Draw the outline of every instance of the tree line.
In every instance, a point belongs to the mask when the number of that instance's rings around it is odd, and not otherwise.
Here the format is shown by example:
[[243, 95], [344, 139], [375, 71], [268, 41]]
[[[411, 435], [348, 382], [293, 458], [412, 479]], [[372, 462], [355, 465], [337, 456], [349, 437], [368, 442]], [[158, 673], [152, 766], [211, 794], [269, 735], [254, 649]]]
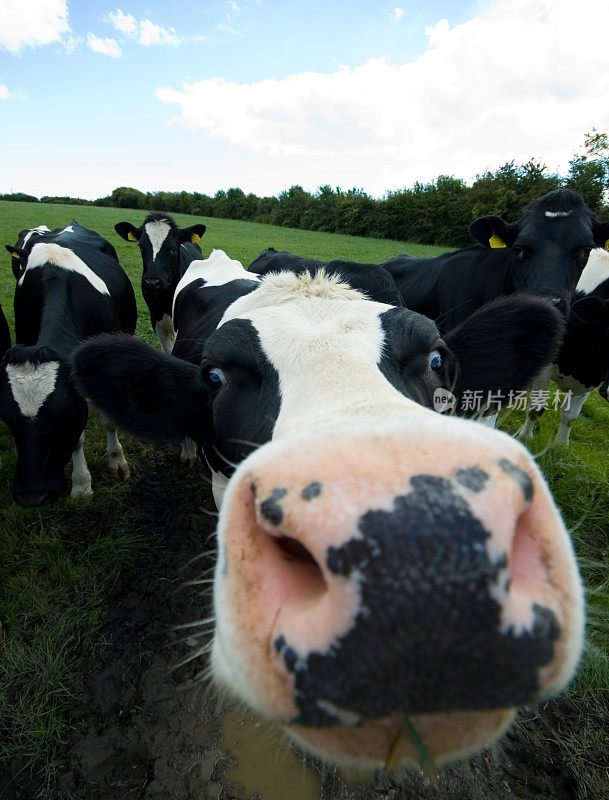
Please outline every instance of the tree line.
[[[467, 228], [473, 219], [486, 214], [498, 214], [511, 221], [517, 218], [522, 208], [532, 200], [556, 188], [565, 187], [578, 191], [592, 210], [600, 217], [609, 217], [609, 136], [595, 131], [585, 137], [583, 152], [573, 156], [565, 176], [550, 173], [546, 165], [533, 159], [522, 165], [508, 162], [494, 172], [488, 171], [477, 177], [470, 187], [460, 178], [444, 175], [428, 183], [417, 183], [411, 188], [387, 193], [382, 199], [375, 199], [360, 189], [345, 190], [325, 185], [312, 194], [297, 184], [275, 196], [263, 197], [234, 188], [218, 191], [213, 197], [197, 192], [143, 192], [130, 187], [118, 187], [108, 196], [91, 201], [69, 197], [43, 196], [39, 202], [91, 205], [148, 211], [152, 210], [257, 222], [303, 229], [448, 246], [461, 247], [471, 243]], [[21, 193], [0, 195], [0, 199], [38, 201], [35, 197]]]

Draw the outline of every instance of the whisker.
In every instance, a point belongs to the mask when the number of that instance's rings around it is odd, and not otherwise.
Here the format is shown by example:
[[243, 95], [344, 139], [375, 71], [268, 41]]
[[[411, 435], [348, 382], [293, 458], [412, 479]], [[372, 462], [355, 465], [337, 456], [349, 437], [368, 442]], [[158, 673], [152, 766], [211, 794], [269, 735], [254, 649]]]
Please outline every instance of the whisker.
[[235, 463], [231, 461], [222, 453], [220, 451], [215, 445], [213, 448], [216, 453], [226, 464], [234, 469], [235, 469], [239, 466], [238, 463]]
[[211, 616], [206, 618], [191, 622], [170, 626], [165, 630], [172, 631], [186, 629], [195, 627], [200, 626], [200, 627], [207, 626], [212, 627], [215, 623], [215, 617]]
[[182, 667], [186, 665], [197, 658], [209, 652], [214, 643], [212, 642], [205, 645], [196, 652], [183, 659], [178, 663], [173, 665], [168, 669], [167, 674], [172, 674]]

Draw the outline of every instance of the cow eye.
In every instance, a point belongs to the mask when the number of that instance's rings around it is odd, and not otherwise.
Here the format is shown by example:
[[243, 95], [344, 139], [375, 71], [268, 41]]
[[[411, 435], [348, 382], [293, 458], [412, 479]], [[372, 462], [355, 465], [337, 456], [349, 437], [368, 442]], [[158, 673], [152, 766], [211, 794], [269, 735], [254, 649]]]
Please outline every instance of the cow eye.
[[224, 385], [226, 381], [225, 375], [221, 369], [217, 367], [211, 367], [208, 372], [208, 377], [210, 382], [214, 387], [218, 387]]
[[432, 369], [436, 370], [440, 368], [442, 364], [442, 356], [438, 349], [434, 349], [429, 356], [429, 364]]

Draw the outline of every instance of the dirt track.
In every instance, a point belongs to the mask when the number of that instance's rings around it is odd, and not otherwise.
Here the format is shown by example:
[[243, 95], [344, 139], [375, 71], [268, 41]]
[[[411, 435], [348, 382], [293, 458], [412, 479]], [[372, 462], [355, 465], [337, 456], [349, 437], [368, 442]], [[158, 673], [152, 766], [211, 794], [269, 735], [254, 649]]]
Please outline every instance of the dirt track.
[[[126, 575], [109, 599], [98, 659], [89, 666], [86, 693], [74, 698], [69, 714], [74, 728], [63, 762], [57, 768], [56, 796], [81, 800], [195, 800], [241, 798], [276, 800], [318, 797], [329, 800], [382, 798], [454, 800], [551, 798], [557, 800], [579, 797], [576, 782], [561, 760], [560, 751], [547, 734], [570, 719], [571, 705], [566, 699], [526, 713], [500, 744], [473, 760], [445, 770], [437, 787], [413, 770], [398, 778], [380, 773], [371, 785], [346, 784], [334, 770], [320, 772], [314, 763], [294, 769], [295, 757], [284, 744], [279, 759], [272, 753], [275, 746], [262, 724], [260, 749], [253, 756], [253, 785], [239, 786], [239, 760], [243, 751], [237, 733], [231, 755], [222, 745], [221, 709], [217, 700], [201, 688], [180, 688], [206, 666], [206, 655], [172, 673], [170, 668], [194, 650], [194, 641], [178, 643], [188, 632], [168, 630], [170, 626], [209, 616], [209, 597], [197, 587], [180, 588], [180, 584], [213, 566], [213, 555], [202, 559], [189, 569], [182, 569], [191, 558], [214, 545], [205, 542], [214, 529], [214, 519], [200, 509], [214, 509], [203, 467], [188, 471], [179, 463], [175, 450], [161, 450], [146, 472], [135, 477], [129, 501], [137, 510], [142, 528], [155, 542], [150, 556], [134, 574]], [[37, 793], [17, 778], [1, 797], [5, 800], [30, 800]]]

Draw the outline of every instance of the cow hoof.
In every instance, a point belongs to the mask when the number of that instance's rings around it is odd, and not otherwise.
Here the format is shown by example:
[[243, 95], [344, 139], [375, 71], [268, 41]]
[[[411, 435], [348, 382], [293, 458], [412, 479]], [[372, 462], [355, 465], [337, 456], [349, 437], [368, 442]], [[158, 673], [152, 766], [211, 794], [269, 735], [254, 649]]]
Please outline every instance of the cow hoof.
[[117, 478], [120, 477], [125, 481], [129, 479], [131, 475], [130, 467], [126, 461], [118, 464], [110, 465], [110, 470], [113, 476]]
[[85, 500], [92, 498], [94, 493], [92, 489], [90, 484], [86, 485], [80, 485], [72, 486], [72, 489], [70, 495], [71, 498], [79, 498]]

